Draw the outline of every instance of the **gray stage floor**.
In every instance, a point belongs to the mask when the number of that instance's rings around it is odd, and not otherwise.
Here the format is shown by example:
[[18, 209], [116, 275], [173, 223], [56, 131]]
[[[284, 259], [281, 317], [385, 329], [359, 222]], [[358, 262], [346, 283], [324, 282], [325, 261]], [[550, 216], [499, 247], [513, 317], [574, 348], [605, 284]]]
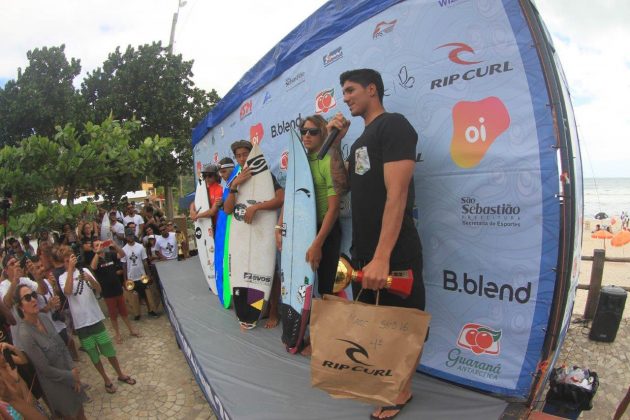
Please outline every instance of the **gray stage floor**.
[[[247, 332], [241, 332], [233, 311], [223, 309], [218, 300], [208, 289], [197, 256], [184, 261], [160, 262], [157, 266], [162, 283], [169, 317], [193, 372], [218, 418], [241, 419], [305, 420], [310, 419], [368, 419], [371, 406], [353, 401], [332, 399], [325, 393], [310, 386], [309, 358], [287, 354], [281, 341], [281, 327], [269, 330], [260, 327]], [[508, 404], [502, 400], [468, 390], [418, 373], [413, 380], [414, 399], [396, 419], [498, 419]]]

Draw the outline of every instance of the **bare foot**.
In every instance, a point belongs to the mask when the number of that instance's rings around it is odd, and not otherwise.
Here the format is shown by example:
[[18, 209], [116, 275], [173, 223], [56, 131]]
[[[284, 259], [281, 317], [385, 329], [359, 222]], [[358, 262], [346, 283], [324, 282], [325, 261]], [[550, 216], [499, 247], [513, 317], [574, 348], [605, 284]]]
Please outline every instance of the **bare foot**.
[[302, 355], [308, 357], [310, 357], [312, 353], [312, 348], [310, 344], [305, 347], [304, 347], [300, 353]]
[[116, 343], [118, 344], [122, 344], [123, 340], [121, 336], [120, 335], [116, 335], [115, 338]]
[[137, 338], [141, 337], [140, 333], [137, 331], [130, 331], [130, 335]]
[[264, 328], [266, 329], [270, 329], [274, 328], [278, 325], [279, 321], [278, 317], [274, 317], [270, 316], [266, 323]]

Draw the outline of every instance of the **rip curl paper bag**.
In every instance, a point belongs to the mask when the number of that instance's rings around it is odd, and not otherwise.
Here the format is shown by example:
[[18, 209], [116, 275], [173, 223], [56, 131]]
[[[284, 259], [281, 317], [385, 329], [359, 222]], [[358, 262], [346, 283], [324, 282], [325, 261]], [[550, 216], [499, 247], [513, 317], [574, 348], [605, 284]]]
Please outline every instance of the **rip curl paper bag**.
[[323, 299], [314, 299], [311, 315], [311, 343], [312, 347], [311, 368], [311, 386], [324, 390], [333, 398], [347, 398], [378, 405], [394, 405], [394, 401], [414, 372], [418, 363], [432, 315], [417, 309], [370, 305], [358, 302], [351, 302], [335, 296], [325, 295]]

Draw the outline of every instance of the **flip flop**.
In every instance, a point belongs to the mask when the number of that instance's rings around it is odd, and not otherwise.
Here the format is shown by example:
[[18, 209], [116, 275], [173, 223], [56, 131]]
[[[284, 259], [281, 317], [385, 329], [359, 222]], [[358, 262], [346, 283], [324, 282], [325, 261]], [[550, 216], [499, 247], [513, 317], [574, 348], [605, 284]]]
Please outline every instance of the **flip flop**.
[[131, 385], [135, 385], [136, 384], [136, 380], [127, 375], [126, 377], [122, 378], [121, 379], [119, 376], [118, 381], [124, 383]]
[[105, 385], [106, 392], [110, 394], [114, 394], [116, 391], [116, 389], [113, 383], [108, 384], [110, 385]]
[[401, 413], [404, 407], [413, 399], [413, 395], [411, 395], [405, 403], [403, 403], [391, 406], [387, 406], [381, 407], [381, 414], [385, 411], [391, 411], [398, 410], [398, 412], [390, 416], [384, 417], [376, 416], [372, 414], [370, 415], [370, 419], [373, 420], [389, 420], [394, 419], [397, 415]]

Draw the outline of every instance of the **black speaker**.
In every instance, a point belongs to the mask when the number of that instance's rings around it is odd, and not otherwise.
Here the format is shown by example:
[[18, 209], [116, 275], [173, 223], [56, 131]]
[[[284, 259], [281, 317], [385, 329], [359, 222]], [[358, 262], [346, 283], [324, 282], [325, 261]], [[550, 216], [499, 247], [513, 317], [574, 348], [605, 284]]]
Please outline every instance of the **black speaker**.
[[605, 342], [614, 342], [622, 317], [627, 297], [627, 293], [624, 289], [614, 286], [604, 286], [601, 290], [598, 304], [591, 327], [589, 337], [591, 340]]

